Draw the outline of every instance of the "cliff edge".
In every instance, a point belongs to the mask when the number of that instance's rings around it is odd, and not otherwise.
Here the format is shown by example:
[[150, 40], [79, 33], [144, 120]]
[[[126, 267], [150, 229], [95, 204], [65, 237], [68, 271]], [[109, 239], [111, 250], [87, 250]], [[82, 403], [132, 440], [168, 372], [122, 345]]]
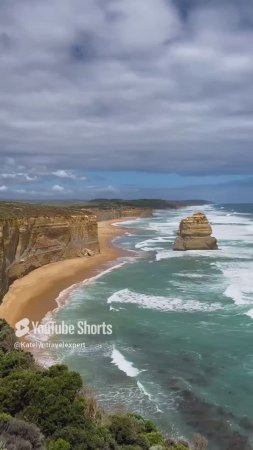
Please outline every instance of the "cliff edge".
[[16, 217], [0, 217], [0, 301], [8, 290], [11, 283], [17, 279], [27, 274], [33, 270], [49, 263], [71, 258], [78, 257], [88, 256], [99, 252], [99, 247], [96, 216], [88, 211], [73, 212], [44, 210], [36, 210], [30, 206], [29, 212], [26, 216], [20, 217], [18, 213]]
[[213, 250], [218, 249], [217, 241], [215, 237], [211, 236], [212, 234], [212, 228], [205, 214], [198, 212], [189, 217], [187, 217], [181, 220], [177, 237], [174, 245], [173, 250], [177, 251], [194, 250]]

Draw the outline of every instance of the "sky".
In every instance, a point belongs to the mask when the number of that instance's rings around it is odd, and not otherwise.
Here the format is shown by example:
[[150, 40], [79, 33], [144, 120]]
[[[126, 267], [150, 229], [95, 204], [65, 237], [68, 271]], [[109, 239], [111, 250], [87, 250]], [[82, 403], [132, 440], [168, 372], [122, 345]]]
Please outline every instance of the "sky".
[[253, 172], [253, 0], [14, 0], [0, 0], [0, 199], [50, 199], [134, 198], [203, 199], [219, 202], [252, 202]]

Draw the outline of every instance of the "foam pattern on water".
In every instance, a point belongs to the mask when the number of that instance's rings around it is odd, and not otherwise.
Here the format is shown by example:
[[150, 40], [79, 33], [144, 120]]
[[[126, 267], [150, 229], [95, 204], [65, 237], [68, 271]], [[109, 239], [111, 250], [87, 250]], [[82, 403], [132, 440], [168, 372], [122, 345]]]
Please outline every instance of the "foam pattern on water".
[[130, 303], [137, 305], [142, 308], [146, 308], [164, 311], [187, 312], [204, 311], [208, 312], [217, 310], [222, 309], [222, 305], [219, 303], [210, 303], [212, 304], [197, 301], [193, 299], [191, 300], [186, 300], [179, 298], [168, 297], [149, 295], [132, 291], [128, 289], [124, 289], [116, 292], [108, 298], [107, 303], [125, 304]]

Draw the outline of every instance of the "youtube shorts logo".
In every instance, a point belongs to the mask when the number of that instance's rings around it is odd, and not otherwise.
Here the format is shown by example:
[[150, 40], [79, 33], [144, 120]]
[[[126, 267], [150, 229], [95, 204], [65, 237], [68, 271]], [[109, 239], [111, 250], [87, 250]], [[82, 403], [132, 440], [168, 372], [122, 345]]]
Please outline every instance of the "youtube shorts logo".
[[22, 337], [29, 333], [30, 330], [29, 329], [30, 320], [28, 318], [24, 318], [15, 324], [15, 333], [16, 337]]

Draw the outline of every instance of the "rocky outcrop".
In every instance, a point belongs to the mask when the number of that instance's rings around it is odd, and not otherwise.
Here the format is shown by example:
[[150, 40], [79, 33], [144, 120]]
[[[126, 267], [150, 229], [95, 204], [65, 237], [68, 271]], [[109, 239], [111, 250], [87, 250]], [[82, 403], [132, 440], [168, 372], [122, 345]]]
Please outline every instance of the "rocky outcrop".
[[214, 250], [218, 248], [217, 244], [217, 240], [212, 236], [212, 229], [210, 224], [207, 218], [203, 213], [199, 212], [194, 214], [191, 216], [181, 220], [177, 238], [174, 245], [173, 250], [177, 251], [194, 250]]
[[47, 214], [23, 217], [5, 218], [0, 218], [0, 302], [7, 290], [9, 286], [13, 281], [38, 268], [49, 263], [71, 258], [76, 257], [90, 256], [99, 252], [99, 248], [96, 216], [86, 211], [76, 213], [52, 214]]

